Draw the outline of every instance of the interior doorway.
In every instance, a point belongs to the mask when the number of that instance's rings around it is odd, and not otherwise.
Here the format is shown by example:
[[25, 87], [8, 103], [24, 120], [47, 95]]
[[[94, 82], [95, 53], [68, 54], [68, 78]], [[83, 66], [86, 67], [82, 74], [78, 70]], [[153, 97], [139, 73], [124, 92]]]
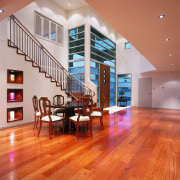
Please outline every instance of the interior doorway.
[[[119, 99], [121, 95], [120, 96], [120, 91], [122, 94], [124, 95], [122, 95], [125, 100], [126, 100], [127, 104], [127, 106], [131, 106], [131, 90], [132, 78], [132, 74], [118, 74], [118, 88], [117, 95], [117, 99]], [[118, 105], [118, 102], [117, 103]]]

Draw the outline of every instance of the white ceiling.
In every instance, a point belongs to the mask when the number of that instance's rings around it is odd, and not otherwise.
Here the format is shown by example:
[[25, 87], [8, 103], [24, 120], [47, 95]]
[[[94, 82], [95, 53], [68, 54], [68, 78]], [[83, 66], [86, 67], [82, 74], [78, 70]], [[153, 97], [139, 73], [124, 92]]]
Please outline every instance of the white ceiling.
[[[124, 37], [130, 42], [131, 42], [136, 49], [150, 62], [160, 71], [171, 71], [180, 70], [180, 19], [179, 21], [180, 13], [180, 1], [178, 0], [120, 0], [113, 0], [109, 1], [105, 0], [86, 0], [87, 3], [113, 27]], [[157, 17], [162, 14], [166, 15], [162, 20]], [[168, 42], [165, 41], [166, 38], [170, 38]], [[172, 56], [168, 55], [172, 54]]]
[[[158, 71], [179, 71], [180, 69], [180, 24], [179, 20], [180, 14], [180, 0], [152, 0], [148, 1], [144, 0], [110, 0], [112, 1], [103, 0], [52, 0], [61, 7], [67, 10], [75, 9], [83, 6], [87, 6], [87, 3], [101, 16], [113, 27], [133, 45], [152, 65], [156, 67]], [[35, 0], [0, 0], [0, 8], [4, 9], [6, 13], [0, 14], [0, 20], [5, 18], [22, 8]], [[166, 15], [164, 19], [159, 19], [158, 16], [162, 14]], [[166, 38], [170, 38], [168, 42], [165, 41]], [[69, 7], [69, 3], [72, 5]], [[168, 55], [172, 54], [172, 56]]]

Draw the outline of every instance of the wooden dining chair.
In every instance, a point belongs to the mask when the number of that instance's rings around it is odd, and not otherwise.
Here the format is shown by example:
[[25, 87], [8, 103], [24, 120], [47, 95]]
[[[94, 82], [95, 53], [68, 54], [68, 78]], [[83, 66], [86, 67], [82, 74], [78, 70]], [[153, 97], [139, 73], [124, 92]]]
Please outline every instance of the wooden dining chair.
[[90, 133], [92, 137], [92, 121], [91, 114], [92, 98], [84, 96], [83, 96], [78, 100], [77, 105], [77, 115], [74, 116], [70, 116], [69, 119], [69, 135], [71, 132], [71, 122], [75, 123], [76, 125], [76, 134], [78, 140], [79, 137], [79, 125], [82, 124], [87, 125], [87, 128], [89, 123], [90, 125]]
[[51, 115], [51, 113], [50, 100], [46, 97], [41, 97], [39, 100], [39, 105], [41, 114], [40, 121], [40, 125], [38, 133], [38, 138], [41, 130], [42, 122], [44, 123], [48, 123], [49, 125], [49, 137], [51, 140], [52, 127], [53, 123], [60, 121], [63, 121], [63, 134], [64, 132], [64, 117], [57, 116], [55, 115]]
[[39, 109], [39, 104], [38, 99], [36, 95], [34, 95], [32, 99], [34, 111], [34, 122], [33, 131], [35, 127], [36, 128], [38, 129], [38, 126], [37, 126], [40, 119], [41, 113]]
[[60, 95], [56, 95], [54, 96], [53, 97], [53, 105], [59, 106], [59, 107], [54, 109], [53, 114], [56, 115], [58, 114], [56, 113], [63, 113], [63, 117], [64, 116], [65, 110], [66, 109], [60, 106], [64, 105], [64, 96]]
[[91, 115], [92, 119], [96, 118], [100, 118], [100, 123], [101, 129], [104, 129], [103, 122], [103, 110], [105, 101], [105, 97], [103, 97], [101, 102], [100, 107], [97, 107], [93, 108], [92, 106], [92, 111]]

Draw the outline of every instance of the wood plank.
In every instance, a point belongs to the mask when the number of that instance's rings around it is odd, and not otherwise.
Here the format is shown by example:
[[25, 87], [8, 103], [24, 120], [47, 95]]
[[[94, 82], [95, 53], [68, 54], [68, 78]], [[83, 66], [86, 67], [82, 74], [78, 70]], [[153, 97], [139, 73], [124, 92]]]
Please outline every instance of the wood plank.
[[48, 127], [43, 125], [40, 137], [37, 137], [37, 130], [33, 130], [33, 124], [28, 124], [21, 126], [0, 130], [0, 180], [15, 179], [59, 179], [63, 180], [72, 179], [103, 179], [120, 179], [127, 180], [131, 179], [144, 180], [159, 180], [180, 179], [180, 110], [154, 109], [149, 109], [132, 107], [112, 114], [104, 114], [104, 130], [100, 130], [99, 119], [93, 119], [93, 137], [86, 133], [82, 134], [78, 141], [75, 134], [63, 134], [56, 129], [53, 138], [49, 141], [48, 134]]

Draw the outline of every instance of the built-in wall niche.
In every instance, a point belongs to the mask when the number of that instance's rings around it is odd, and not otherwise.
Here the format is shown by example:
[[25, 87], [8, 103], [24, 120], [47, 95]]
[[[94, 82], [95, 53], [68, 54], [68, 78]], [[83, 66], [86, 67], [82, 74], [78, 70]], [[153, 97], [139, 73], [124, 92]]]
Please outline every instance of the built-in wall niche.
[[18, 121], [19, 120], [23, 120], [23, 107], [16, 107], [14, 108], [7, 108], [7, 122]]
[[15, 70], [8, 69], [7, 72], [7, 82], [9, 83], [13, 83], [22, 84], [23, 82], [23, 71]]
[[7, 102], [22, 102], [23, 100], [23, 89], [7, 89]]

